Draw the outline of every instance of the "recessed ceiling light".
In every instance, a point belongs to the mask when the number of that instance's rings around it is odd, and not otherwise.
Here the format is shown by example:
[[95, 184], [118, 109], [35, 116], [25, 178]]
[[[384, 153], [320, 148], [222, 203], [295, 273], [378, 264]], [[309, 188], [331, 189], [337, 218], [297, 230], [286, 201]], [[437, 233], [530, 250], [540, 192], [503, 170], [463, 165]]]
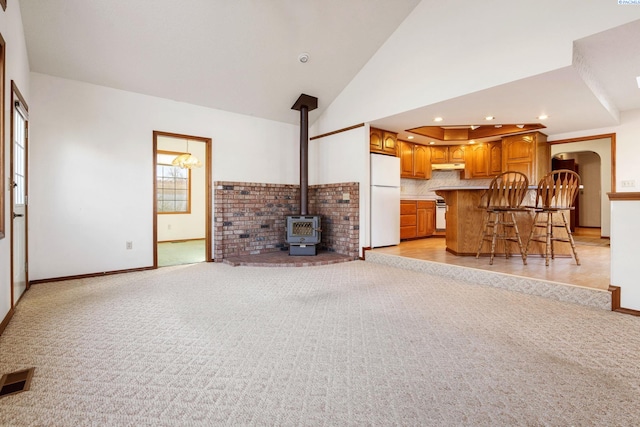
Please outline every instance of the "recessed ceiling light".
[[515, 126], [519, 128], [521, 129], [524, 128], [524, 125], [520, 124]]
[[544, 120], [548, 118], [548, 115], [544, 114], [540, 115], [537, 118], [537, 119], [542, 120]]
[[414, 139], [414, 136], [413, 136], [409, 135], [411, 136], [406, 137], [410, 140]]
[[303, 51], [298, 57], [299, 62], [303, 63], [307, 63], [309, 61], [310, 57], [308, 53], [304, 52]]
[[493, 116], [487, 116], [486, 115], [485, 120], [490, 121], [495, 119], [495, 117]]
[[472, 130], [474, 130], [480, 127], [479, 125], [471, 125], [470, 128]]
[[475, 140], [469, 140], [468, 143], [470, 144], [474, 144], [475, 142]]
[[500, 128], [503, 126], [500, 124], [498, 124], [493, 126], [496, 128]]
[[435, 122], [439, 122], [443, 121], [443, 118], [441, 117], [436, 117], [432, 120]]
[[436, 143], [434, 141], [430, 141], [429, 143], [430, 145], [434, 145]]

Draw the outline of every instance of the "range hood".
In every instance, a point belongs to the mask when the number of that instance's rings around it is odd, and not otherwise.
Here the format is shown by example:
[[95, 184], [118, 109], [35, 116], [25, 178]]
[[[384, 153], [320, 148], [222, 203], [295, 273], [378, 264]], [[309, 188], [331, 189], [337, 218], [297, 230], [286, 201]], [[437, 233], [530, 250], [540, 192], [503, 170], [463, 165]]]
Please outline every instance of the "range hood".
[[432, 164], [432, 170], [464, 170], [465, 166], [465, 163], [442, 163], [438, 164]]

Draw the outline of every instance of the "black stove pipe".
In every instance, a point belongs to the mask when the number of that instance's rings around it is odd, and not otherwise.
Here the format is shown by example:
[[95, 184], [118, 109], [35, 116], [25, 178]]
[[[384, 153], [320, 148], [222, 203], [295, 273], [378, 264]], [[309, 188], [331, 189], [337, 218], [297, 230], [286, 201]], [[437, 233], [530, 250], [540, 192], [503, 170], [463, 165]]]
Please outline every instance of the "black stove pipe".
[[308, 215], [308, 126], [308, 112], [316, 108], [317, 108], [317, 98], [302, 93], [292, 108], [300, 111], [300, 215], [304, 216]]
[[308, 213], [308, 106], [302, 106], [300, 110], [300, 215], [305, 217]]

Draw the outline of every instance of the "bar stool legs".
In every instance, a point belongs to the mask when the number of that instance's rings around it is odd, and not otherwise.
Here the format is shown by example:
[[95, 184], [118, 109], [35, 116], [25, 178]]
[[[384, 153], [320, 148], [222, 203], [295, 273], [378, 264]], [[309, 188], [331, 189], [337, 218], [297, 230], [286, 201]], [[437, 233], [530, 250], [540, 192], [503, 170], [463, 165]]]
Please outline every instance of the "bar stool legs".
[[[529, 238], [525, 251], [525, 257], [529, 252], [531, 242], [537, 242], [544, 243], [545, 247], [545, 266], [549, 266], [549, 258], [555, 259], [554, 246], [554, 242], [557, 241], [570, 243], [573, 255], [577, 265], [581, 264], [577, 253], [575, 244], [565, 213], [561, 211], [550, 211], [546, 210], [535, 213]], [[565, 229], [568, 237], [557, 237], [554, 233], [554, 228], [561, 228]], [[553, 223], [553, 213], [561, 215], [562, 223]], [[540, 232], [536, 233], [536, 229], [544, 229], [544, 232]], [[539, 215], [546, 216], [540, 220]]]
[[[487, 241], [491, 242], [490, 260], [489, 264], [492, 265], [495, 254], [496, 244], [497, 239], [504, 241], [504, 248], [505, 258], [509, 258], [511, 254], [509, 248], [509, 242], [517, 243], [521, 254], [524, 265], [527, 265], [525, 248], [523, 246], [516, 220], [515, 215], [513, 211], [489, 211], [483, 225], [482, 232], [476, 256], [476, 258], [479, 258], [484, 242]], [[511, 228], [513, 233], [508, 233]]]

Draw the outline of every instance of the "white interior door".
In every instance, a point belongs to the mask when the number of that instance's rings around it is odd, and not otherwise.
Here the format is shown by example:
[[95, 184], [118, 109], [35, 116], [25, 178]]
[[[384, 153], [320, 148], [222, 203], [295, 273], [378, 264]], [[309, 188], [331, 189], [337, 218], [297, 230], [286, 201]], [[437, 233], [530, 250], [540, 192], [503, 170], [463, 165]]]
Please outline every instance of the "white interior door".
[[27, 196], [26, 179], [27, 157], [27, 116], [26, 109], [20, 101], [14, 101], [13, 109], [12, 150], [11, 180], [12, 190], [12, 222], [11, 226], [12, 256], [13, 303], [15, 304], [25, 291], [27, 287], [27, 237], [26, 233], [27, 217]]

